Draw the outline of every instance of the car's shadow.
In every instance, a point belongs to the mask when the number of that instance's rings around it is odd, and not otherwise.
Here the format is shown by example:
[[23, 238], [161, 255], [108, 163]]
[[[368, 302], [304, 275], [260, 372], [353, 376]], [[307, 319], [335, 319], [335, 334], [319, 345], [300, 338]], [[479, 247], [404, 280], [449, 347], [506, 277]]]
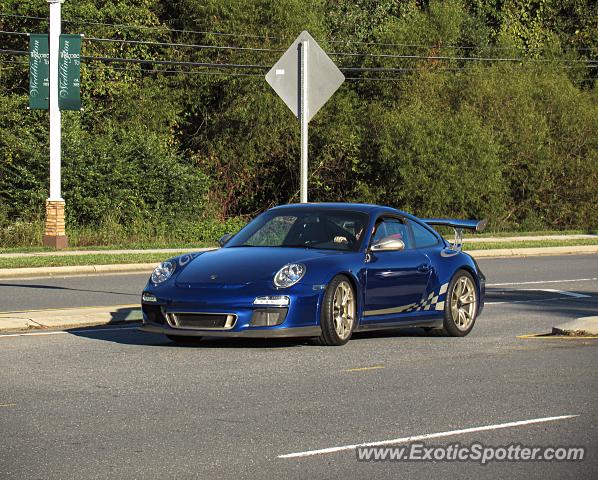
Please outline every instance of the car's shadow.
[[[116, 308], [111, 313], [110, 323], [104, 327], [79, 328], [67, 330], [71, 334], [92, 339], [130, 345], [141, 345], [174, 348], [209, 348], [213, 349], [258, 348], [283, 348], [317, 346], [313, 339], [305, 338], [262, 339], [258, 338], [252, 339], [217, 337], [205, 337], [192, 345], [180, 345], [159, 334], [142, 333], [137, 330], [141, 316], [140, 308]], [[561, 294], [557, 291], [529, 290], [506, 290], [489, 290], [486, 300], [490, 305], [494, 302], [517, 306], [522, 311], [538, 311], [538, 309], [545, 309], [562, 317], [576, 318], [596, 314], [595, 292], [576, 290], [576, 294], [584, 296], [580, 299]], [[425, 337], [431, 340], [441, 340], [445, 337], [431, 335], [421, 328], [404, 328], [367, 332], [357, 332], [353, 334], [351, 342], [376, 338]]]
[[[161, 334], [146, 333], [138, 331], [139, 323], [131, 324], [109, 325], [102, 327], [86, 327], [67, 330], [67, 332], [75, 336], [127, 345], [133, 345], [175, 348], [238, 349], [272, 348], [313, 347], [319, 345], [311, 338], [245, 338], [207, 337], [187, 345], [178, 344]], [[357, 332], [352, 335], [351, 342], [376, 338], [405, 337], [418, 337], [429, 336], [422, 328], [403, 328], [398, 329], [370, 332]]]

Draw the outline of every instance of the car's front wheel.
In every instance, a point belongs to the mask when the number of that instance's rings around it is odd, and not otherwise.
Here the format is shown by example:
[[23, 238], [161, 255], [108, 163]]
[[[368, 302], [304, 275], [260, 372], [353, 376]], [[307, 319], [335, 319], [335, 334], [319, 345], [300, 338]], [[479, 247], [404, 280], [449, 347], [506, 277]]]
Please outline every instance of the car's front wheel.
[[344, 275], [337, 275], [330, 283], [326, 289], [322, 306], [320, 322], [322, 331], [321, 336], [317, 338], [319, 345], [338, 346], [346, 344], [349, 340], [352, 334], [356, 321], [356, 297], [354, 289], [349, 279]]
[[428, 330], [432, 334], [456, 337], [463, 337], [470, 333], [475, 323], [478, 309], [478, 294], [475, 282], [471, 274], [464, 270], [459, 270], [450, 282], [447, 292], [444, 314], [443, 328]]

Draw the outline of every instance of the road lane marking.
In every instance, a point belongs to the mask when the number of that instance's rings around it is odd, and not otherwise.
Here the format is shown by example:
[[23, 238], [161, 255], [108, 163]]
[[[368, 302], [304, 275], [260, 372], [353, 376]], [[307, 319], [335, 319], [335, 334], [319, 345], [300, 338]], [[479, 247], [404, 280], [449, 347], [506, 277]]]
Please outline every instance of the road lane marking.
[[568, 296], [576, 298], [590, 298], [591, 296], [586, 294], [582, 294], [575, 292], [567, 291], [552, 289], [522, 289], [525, 291], [539, 291], [551, 293], [557, 293], [561, 295]]
[[490, 425], [469, 428], [428, 434], [418, 435], [388, 440], [334, 447], [293, 453], [281, 455], [277, 457], [282, 459], [312, 456], [334, 453], [342, 451], [351, 450], [360, 447], [372, 447], [405, 443], [429, 439], [440, 438], [477, 432], [511, 428], [527, 425], [569, 419], [577, 417], [580, 415], [564, 415], [562, 416], [548, 417]]
[[14, 403], [9, 403], [7, 404], [0, 404], [0, 407], [13, 407], [17, 405]]
[[18, 333], [4, 334], [0, 334], [0, 338], [5, 337], [35, 336], [52, 335], [68, 334], [79, 333], [94, 332], [103, 331], [126, 330], [138, 329], [140, 326], [128, 326], [124, 327], [99, 328], [87, 329], [83, 329], [81, 328], [73, 330], [40, 332], [28, 332]]
[[585, 298], [590, 298], [593, 296], [575, 292], [552, 289], [513, 289], [511, 290], [502, 291], [503, 293], [522, 292], [537, 292], [556, 293], [560, 295], [559, 297], [540, 298], [536, 299], [518, 300], [508, 300], [492, 302], [485, 302], [485, 305], [495, 305], [515, 303], [531, 303], [561, 300], [565, 300]]
[[383, 369], [385, 368], [384, 365], [376, 365], [372, 366], [366, 367], [361, 367], [349, 369], [345, 370], [345, 372], [353, 372], [366, 371], [370, 370]]
[[585, 336], [567, 335], [549, 334], [543, 333], [545, 334], [529, 334], [519, 335], [515, 338], [524, 339], [550, 339], [555, 340], [568, 339], [566, 340], [573, 339], [598, 339], [598, 335], [592, 336]]
[[486, 284], [487, 287], [499, 286], [518, 285], [544, 284], [557, 283], [575, 282], [586, 281], [594, 281], [598, 280], [598, 276], [593, 278], [570, 279], [562, 280], [548, 280], [538, 281], [516, 282], [510, 282], [502, 283]]
[[570, 298], [565, 298], [561, 297], [553, 297], [541, 299], [523, 300], [502, 301], [494, 302], [484, 302], [484, 306], [496, 305], [505, 304], [528, 303], [538, 303], [550, 301], [571, 300]]

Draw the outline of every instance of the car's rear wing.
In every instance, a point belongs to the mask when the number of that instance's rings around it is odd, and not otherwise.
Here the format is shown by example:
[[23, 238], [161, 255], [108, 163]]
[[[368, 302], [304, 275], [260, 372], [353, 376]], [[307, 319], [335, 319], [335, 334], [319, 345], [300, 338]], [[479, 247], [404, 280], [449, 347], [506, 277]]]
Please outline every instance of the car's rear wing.
[[431, 219], [423, 219], [423, 222], [431, 226], [446, 226], [451, 227], [455, 229], [462, 229], [473, 230], [477, 232], [482, 232], [485, 228], [487, 224], [487, 219], [479, 220], [464, 220], [454, 219], [436, 218]]
[[477, 232], [482, 232], [485, 228], [487, 224], [487, 219], [479, 220], [464, 220], [454, 219], [435, 218], [431, 219], [422, 219], [423, 222], [430, 226], [445, 226], [453, 228], [455, 232], [454, 242], [452, 244], [452, 248], [456, 250], [462, 250], [463, 238], [462, 231], [465, 229]]

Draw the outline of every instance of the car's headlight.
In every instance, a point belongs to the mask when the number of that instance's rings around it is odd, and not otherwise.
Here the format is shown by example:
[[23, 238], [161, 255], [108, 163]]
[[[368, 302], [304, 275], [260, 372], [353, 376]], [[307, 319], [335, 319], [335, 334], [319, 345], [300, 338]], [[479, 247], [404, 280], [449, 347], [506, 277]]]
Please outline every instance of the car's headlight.
[[156, 284], [160, 284], [164, 282], [169, 279], [172, 275], [175, 269], [175, 263], [170, 261], [163, 262], [155, 268], [151, 275], [151, 279], [152, 283]]
[[294, 264], [288, 264], [282, 267], [276, 274], [273, 281], [275, 286], [279, 288], [287, 288], [295, 284], [301, 280], [305, 274], [306, 270], [305, 265], [301, 264]]

